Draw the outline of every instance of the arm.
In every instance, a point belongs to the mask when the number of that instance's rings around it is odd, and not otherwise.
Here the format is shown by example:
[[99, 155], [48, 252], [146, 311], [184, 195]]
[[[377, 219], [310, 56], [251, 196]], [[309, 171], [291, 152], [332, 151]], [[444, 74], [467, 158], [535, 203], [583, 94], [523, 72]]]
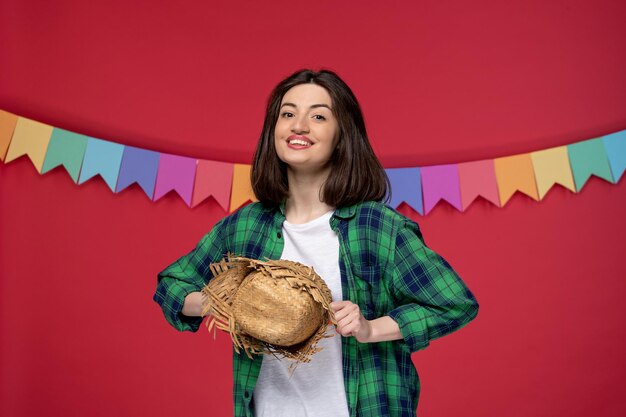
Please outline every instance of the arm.
[[201, 314], [202, 294], [199, 292], [212, 276], [209, 265], [222, 258], [223, 254], [220, 230], [221, 222], [214, 226], [211, 232], [204, 236], [193, 250], [170, 265], [158, 275], [158, 282], [154, 299], [161, 307], [168, 322], [179, 331], [197, 331], [202, 321]]
[[398, 324], [403, 338], [412, 352], [427, 347], [431, 341], [461, 328], [475, 318], [478, 312], [478, 303], [463, 281], [443, 258], [428, 248], [423, 242], [419, 228], [416, 223], [406, 219], [405, 225], [399, 231], [396, 238], [396, 246], [390, 267], [393, 273], [389, 282], [389, 289], [398, 307], [389, 312], [389, 316]]
[[390, 316], [385, 316], [372, 320], [367, 321], [361, 313], [358, 305], [348, 301], [339, 301], [331, 303], [331, 307], [335, 314], [335, 318], [337, 322], [337, 332], [343, 336], [354, 336], [360, 343], [371, 343], [396, 340], [403, 338], [399, 326]]
[[404, 339], [412, 351], [425, 348], [430, 341], [461, 328], [477, 315], [478, 305], [473, 295], [446, 261], [424, 245], [417, 223], [408, 221], [398, 233], [389, 267], [388, 287], [398, 307], [389, 312], [389, 315], [368, 321], [361, 313], [358, 305], [348, 301], [335, 302], [331, 304], [337, 323], [337, 332], [344, 336], [354, 336], [359, 342], [368, 343]]

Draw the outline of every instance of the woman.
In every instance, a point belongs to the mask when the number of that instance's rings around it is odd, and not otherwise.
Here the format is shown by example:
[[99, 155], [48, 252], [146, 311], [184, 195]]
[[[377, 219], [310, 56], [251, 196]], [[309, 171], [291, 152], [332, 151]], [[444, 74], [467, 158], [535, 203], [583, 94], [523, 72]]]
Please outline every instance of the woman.
[[476, 316], [479, 304], [448, 263], [424, 245], [418, 225], [380, 202], [388, 193], [388, 180], [369, 143], [360, 107], [351, 90], [337, 75], [329, 71], [301, 70], [279, 83], [270, 96], [262, 132], [255, 154], [252, 170], [253, 189], [259, 201], [243, 208], [218, 222], [192, 252], [178, 260], [160, 274], [155, 300], [160, 304], [168, 321], [177, 329], [195, 331], [200, 327], [203, 299], [200, 290], [211, 277], [209, 265], [229, 253], [256, 259], [287, 259], [313, 266], [331, 289], [339, 337], [322, 339], [322, 351], [313, 356], [311, 363], [299, 365], [291, 378], [287, 370], [289, 364], [266, 355], [250, 359], [244, 354], [233, 353], [235, 416], [415, 416], [419, 392], [419, 382], [410, 354], [427, 346], [430, 341], [460, 328]]

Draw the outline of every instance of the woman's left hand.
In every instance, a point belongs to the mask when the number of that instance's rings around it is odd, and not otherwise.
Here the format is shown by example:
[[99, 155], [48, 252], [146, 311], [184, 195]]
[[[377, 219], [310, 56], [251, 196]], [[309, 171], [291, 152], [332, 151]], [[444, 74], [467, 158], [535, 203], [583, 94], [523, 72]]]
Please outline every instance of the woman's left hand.
[[334, 312], [337, 323], [336, 331], [343, 336], [352, 336], [362, 343], [368, 342], [371, 336], [372, 330], [371, 324], [362, 314], [358, 305], [353, 303], [350, 301], [337, 301], [330, 304], [331, 307]]

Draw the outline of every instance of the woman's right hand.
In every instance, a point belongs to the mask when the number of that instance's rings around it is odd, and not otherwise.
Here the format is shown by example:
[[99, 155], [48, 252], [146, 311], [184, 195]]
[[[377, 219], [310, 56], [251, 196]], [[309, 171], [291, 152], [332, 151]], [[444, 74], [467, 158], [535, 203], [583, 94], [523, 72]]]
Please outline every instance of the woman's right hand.
[[193, 317], [202, 317], [202, 311], [206, 300], [206, 296], [200, 292], [190, 292], [185, 298], [183, 307], [181, 313], [186, 316]]

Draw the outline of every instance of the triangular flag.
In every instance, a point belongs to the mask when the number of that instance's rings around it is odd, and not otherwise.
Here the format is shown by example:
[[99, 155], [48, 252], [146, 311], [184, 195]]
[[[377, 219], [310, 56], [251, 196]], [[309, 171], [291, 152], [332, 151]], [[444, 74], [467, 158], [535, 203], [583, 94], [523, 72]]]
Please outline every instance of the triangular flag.
[[12, 138], [13, 134], [18, 118], [18, 116], [8, 112], [0, 110], [0, 160], [4, 160]]
[[569, 159], [576, 187], [576, 192], [580, 190], [592, 174], [607, 181], [613, 182], [611, 170], [602, 139], [599, 138], [575, 143], [567, 146]]
[[573, 192], [577, 192], [574, 182], [571, 170], [566, 146], [561, 146], [531, 153], [531, 159], [533, 164], [539, 197], [541, 200], [554, 184], [559, 184], [567, 188]]
[[115, 192], [119, 192], [134, 183], [138, 184], [152, 201], [154, 193], [156, 180], [159, 164], [160, 154], [156, 152], [129, 146], [125, 146], [124, 150]]
[[614, 182], [617, 183], [626, 169], [626, 130], [609, 135], [602, 138], [613, 176]]
[[482, 160], [458, 164], [459, 180], [461, 194], [462, 206], [464, 211], [478, 196], [481, 196], [495, 205], [499, 207], [500, 205], [498, 189], [495, 173], [494, 160]]
[[420, 168], [394, 168], [385, 170], [391, 184], [391, 200], [389, 204], [393, 208], [397, 208], [403, 201], [420, 214], [424, 213], [423, 204]]
[[198, 160], [196, 175], [192, 201], [192, 206], [195, 206], [212, 195], [215, 200], [225, 211], [229, 211], [229, 203], [232, 184], [234, 165], [229, 163], [205, 160]]
[[89, 137], [88, 140], [82, 167], [78, 183], [81, 184], [98, 174], [103, 178], [111, 190], [115, 192], [116, 184], [124, 148], [123, 145]]
[[521, 154], [494, 159], [494, 167], [497, 180], [501, 206], [504, 206], [516, 191], [522, 192], [535, 200], [539, 200], [533, 167], [530, 154]]
[[62, 164], [76, 184], [78, 180], [84, 155], [86, 150], [88, 139], [86, 136], [81, 135], [65, 130], [54, 128], [51, 136], [41, 174], [45, 173]]
[[47, 149], [49, 143], [53, 128], [52, 126], [19, 116], [13, 134], [12, 139], [7, 152], [5, 163], [14, 160], [23, 155], [28, 155], [38, 172], [41, 172]]
[[232, 212], [249, 201], [257, 201], [252, 190], [250, 179], [251, 165], [238, 164], [234, 164], [233, 178], [232, 185], [230, 205], [230, 211]]
[[191, 206], [192, 195], [197, 163], [197, 159], [186, 157], [161, 153], [153, 200], [156, 201], [170, 191], [175, 190], [188, 206]]
[[424, 202], [424, 211], [427, 215], [440, 200], [445, 200], [460, 211], [462, 210], [461, 199], [459, 185], [458, 169], [456, 164], [449, 164], [447, 165], [442, 165], [425, 167], [421, 167], [422, 186]]

